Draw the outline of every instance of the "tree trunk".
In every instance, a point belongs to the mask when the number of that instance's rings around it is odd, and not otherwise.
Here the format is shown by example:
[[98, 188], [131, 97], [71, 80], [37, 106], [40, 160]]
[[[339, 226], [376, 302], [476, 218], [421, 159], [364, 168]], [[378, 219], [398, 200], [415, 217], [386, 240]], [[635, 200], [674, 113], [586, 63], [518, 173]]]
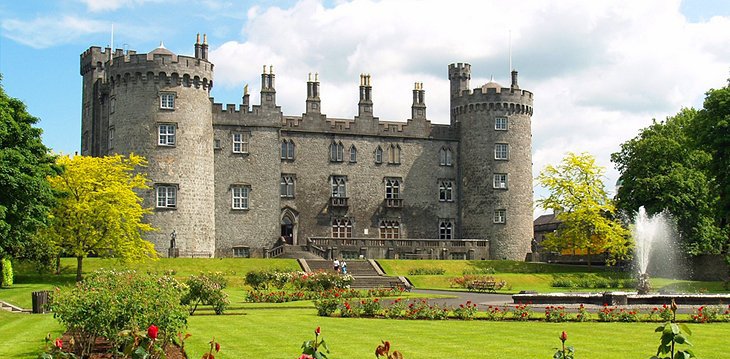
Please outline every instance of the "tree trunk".
[[591, 268], [591, 252], [590, 248], [587, 248], [587, 254], [588, 268]]
[[60, 275], [61, 273], [60, 254], [56, 256], [55, 265], [55, 273], [56, 275]]
[[82, 265], [83, 257], [81, 256], [77, 256], [77, 263], [76, 280], [77, 282], [82, 280]]

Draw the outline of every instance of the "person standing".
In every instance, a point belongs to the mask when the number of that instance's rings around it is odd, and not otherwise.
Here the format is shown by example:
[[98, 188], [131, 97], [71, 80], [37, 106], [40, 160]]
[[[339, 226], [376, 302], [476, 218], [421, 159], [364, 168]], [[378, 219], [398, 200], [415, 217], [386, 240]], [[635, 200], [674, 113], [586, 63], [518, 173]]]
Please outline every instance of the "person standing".
[[334, 271], [339, 273], [340, 269], [340, 261], [337, 259], [335, 259], [333, 263], [333, 267]]
[[341, 263], [340, 267], [341, 267], [342, 274], [347, 274], [347, 263], [343, 260]]

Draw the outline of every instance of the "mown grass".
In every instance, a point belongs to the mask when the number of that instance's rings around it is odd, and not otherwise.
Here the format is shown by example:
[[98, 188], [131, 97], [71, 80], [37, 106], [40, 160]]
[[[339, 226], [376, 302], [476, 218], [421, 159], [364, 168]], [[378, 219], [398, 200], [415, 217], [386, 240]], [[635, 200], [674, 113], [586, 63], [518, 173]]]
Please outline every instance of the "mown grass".
[[[388, 275], [406, 276], [417, 288], [426, 289], [460, 290], [451, 286], [451, 279], [466, 274], [474, 274], [492, 276], [499, 280], [507, 281], [507, 286], [498, 292], [505, 293], [515, 293], [525, 289], [540, 292], [591, 292], [611, 290], [618, 290], [622, 288], [575, 288], [553, 287], [552, 282], [557, 279], [570, 280], [574, 282], [595, 279], [596, 281], [605, 280], [630, 278], [629, 274], [610, 267], [565, 265], [508, 261], [420, 260], [377, 260]], [[676, 280], [661, 278], [650, 278], [653, 289], [674, 292], [697, 292], [718, 293], [727, 292], [722, 282], [711, 282]], [[421, 268], [433, 268], [445, 270], [444, 275], [410, 275], [411, 270]]]
[[[322, 335], [331, 349], [331, 358], [369, 358], [382, 339], [391, 341], [393, 348], [402, 351], [406, 358], [430, 359], [456, 357], [463, 359], [490, 358], [550, 358], [559, 344], [558, 336], [564, 329], [569, 335], [568, 344], [575, 346], [577, 358], [608, 359], [647, 358], [654, 354], [659, 343], [659, 335], [653, 331], [657, 323], [571, 323], [459, 321], [421, 321], [370, 319], [319, 318], [313, 308], [284, 307], [246, 310], [242, 314], [221, 316], [203, 315], [190, 317], [188, 330], [192, 335], [185, 344], [190, 358], [198, 358], [207, 350], [209, 341], [214, 337], [223, 347], [217, 359], [254, 357], [264, 359], [295, 358], [299, 356], [301, 342], [313, 338], [313, 329], [319, 325], [322, 329]], [[62, 329], [49, 314], [42, 315], [0, 313], [0, 358], [35, 358], [43, 345], [43, 339], [49, 331], [54, 337], [60, 335]], [[730, 325], [726, 323], [712, 324], [690, 324], [695, 353], [699, 358], [716, 359], [727, 357], [724, 338], [730, 337]]]

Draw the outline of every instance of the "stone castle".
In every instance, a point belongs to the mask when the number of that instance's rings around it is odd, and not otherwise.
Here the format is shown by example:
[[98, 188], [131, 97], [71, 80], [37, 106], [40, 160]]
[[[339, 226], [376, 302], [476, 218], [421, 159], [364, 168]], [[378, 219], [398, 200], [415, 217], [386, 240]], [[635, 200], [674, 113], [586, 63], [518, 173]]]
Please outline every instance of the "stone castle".
[[176, 55], [162, 46], [146, 54], [93, 46], [80, 55], [80, 71], [83, 78], [81, 154], [96, 156], [133, 153], [146, 156], [151, 189], [143, 193], [144, 204], [154, 210], [147, 220], [159, 230], [146, 235], [161, 255], [220, 256], [277, 256], [270, 250], [283, 244], [306, 246], [326, 257], [360, 255], [391, 258], [524, 259], [533, 237], [531, 138], [532, 93], [518, 87], [517, 72], [512, 70], [510, 87], [503, 87], [493, 81], [472, 90], [469, 86], [471, 71], [469, 63], [450, 64], [447, 71], [450, 82], [450, 125], [432, 124], [427, 118], [423, 83], [414, 84], [411, 118], [404, 121], [383, 121], [375, 116], [370, 75], [360, 75], [358, 113], [354, 118], [331, 118], [320, 112], [320, 83], [317, 74], [308, 76], [305, 114], [284, 116], [276, 101], [274, 68], [265, 66], [261, 75], [260, 104], [250, 104], [246, 87], [240, 106], [216, 104], [210, 96], [215, 65], [208, 60], [208, 42], [197, 37], [193, 56]]

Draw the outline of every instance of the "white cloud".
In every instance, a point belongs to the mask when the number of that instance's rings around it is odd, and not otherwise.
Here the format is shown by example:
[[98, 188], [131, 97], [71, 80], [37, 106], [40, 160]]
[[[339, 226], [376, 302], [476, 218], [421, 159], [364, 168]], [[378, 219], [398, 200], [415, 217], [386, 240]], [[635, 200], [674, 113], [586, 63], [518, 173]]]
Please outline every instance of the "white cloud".
[[[535, 92], [535, 112], [533, 118], [533, 158], [535, 175], [548, 163], [557, 163], [567, 151], [592, 153], [607, 170], [606, 185], [611, 191], [618, 175], [610, 162], [610, 153], [618, 151], [620, 143], [633, 137], [654, 118], [662, 119], [679, 111], [681, 107], [700, 106], [704, 92], [710, 88], [723, 86], [727, 77], [730, 57], [730, 18], [715, 16], [704, 22], [690, 23], [680, 12], [680, 1], [651, 0], [631, 2], [573, 0], [560, 2], [524, 1], [518, 4], [502, 1], [465, 1], [446, 4], [442, 1], [338, 2], [329, 9], [317, 1], [304, 0], [289, 8], [253, 7], [248, 10], [248, 20], [242, 30], [242, 38], [211, 50], [211, 58], [216, 64], [216, 86], [241, 89], [245, 81], [258, 89], [261, 64], [274, 64], [276, 69], [278, 100], [286, 114], [300, 114], [304, 108], [306, 73], [318, 71], [322, 82], [322, 110], [332, 117], [350, 117], [356, 113], [358, 73], [372, 73], [374, 89], [375, 114], [384, 120], [405, 120], [410, 115], [410, 92], [413, 81], [424, 82], [427, 93], [428, 116], [433, 123], [449, 123], [449, 104], [446, 71], [448, 63], [465, 61], [472, 64], [472, 88], [477, 87], [493, 74], [498, 82], [508, 83], [508, 35], [511, 30], [514, 65], [520, 72], [520, 86]], [[541, 189], [536, 189], [536, 198], [541, 196]]]
[[143, 4], [146, 2], [153, 1], [155, 0], [81, 0], [87, 7], [88, 10], [92, 12], [96, 12], [113, 11], [123, 7], [129, 7]]
[[87, 34], [106, 32], [110, 31], [110, 27], [109, 23], [72, 16], [64, 16], [60, 17], [41, 17], [28, 21], [13, 19], [3, 20], [1, 25], [4, 31], [5, 36], [18, 42], [37, 49], [49, 47], [72, 42]]

